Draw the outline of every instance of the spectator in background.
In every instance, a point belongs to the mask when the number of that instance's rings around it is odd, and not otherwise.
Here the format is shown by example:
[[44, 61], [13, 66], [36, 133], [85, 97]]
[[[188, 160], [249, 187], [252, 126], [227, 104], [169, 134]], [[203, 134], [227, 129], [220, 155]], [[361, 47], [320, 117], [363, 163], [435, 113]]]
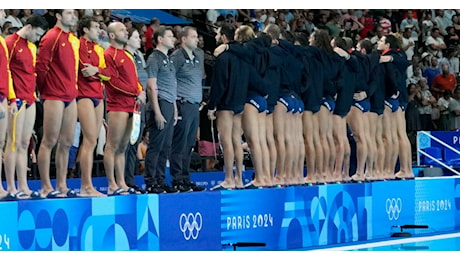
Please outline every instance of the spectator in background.
[[458, 55], [458, 46], [454, 46], [456, 47], [450, 47], [446, 49], [444, 57], [440, 60], [439, 64], [448, 63], [449, 65], [449, 71], [457, 77], [459, 74], [459, 63], [460, 63]]
[[128, 30], [130, 29], [133, 28], [133, 24], [131, 19], [130, 17], [127, 17], [123, 18], [123, 23], [125, 26], [127, 31]]
[[429, 131], [433, 130], [433, 124], [431, 116], [433, 111], [433, 106], [437, 103], [437, 99], [433, 96], [427, 84], [427, 80], [422, 77], [418, 83], [420, 88], [418, 94], [417, 92], [416, 99], [419, 101], [420, 105], [418, 109], [419, 111], [421, 126], [421, 130], [425, 131]]
[[104, 22], [107, 26], [113, 21], [111, 15], [111, 9], [102, 9], [102, 14], [101, 12]]
[[415, 48], [415, 43], [413, 39], [411, 38], [413, 27], [414, 29], [413, 25], [408, 25], [403, 29], [402, 38], [402, 43], [401, 48], [405, 53], [408, 61], [411, 61], [414, 54]]
[[440, 112], [440, 118], [438, 124], [438, 130], [443, 131], [449, 131], [454, 129], [453, 124], [453, 119], [454, 119], [453, 115], [450, 111], [449, 106], [453, 98], [452, 97], [452, 91], [447, 89], [448, 90], [444, 90], [443, 95], [438, 99], [437, 106]]
[[412, 161], [416, 160], [417, 151], [416, 146], [417, 131], [422, 130], [421, 125], [419, 111], [418, 109], [420, 105], [420, 103], [416, 96], [419, 92], [420, 88], [418, 84], [414, 83], [410, 83], [407, 88], [408, 88], [409, 101], [407, 107], [405, 114], [407, 134], [412, 147], [411, 152], [412, 150]]
[[418, 49], [419, 43], [418, 45], [419, 37], [419, 36], [421, 32], [418, 19], [414, 17], [413, 10], [407, 10], [406, 17], [401, 22], [399, 29], [400, 29], [403, 33], [406, 28], [411, 28], [411, 33], [409, 37], [414, 43], [414, 47], [417, 51]]
[[424, 69], [421, 75], [427, 79], [428, 86], [431, 88], [433, 85], [433, 81], [436, 76], [437, 75], [441, 73], [441, 70], [439, 66], [438, 65], [438, 58], [435, 56], [431, 56], [431, 55], [427, 57], [431, 57], [430, 61], [429, 66]]
[[154, 47], [155, 47], [153, 43], [153, 37], [154, 33], [160, 25], [160, 21], [158, 18], [154, 17], [155, 18], [152, 18], [148, 27], [144, 35], [145, 37], [145, 43], [144, 48], [145, 52], [145, 56], [146, 60], [147, 58], [151, 53], [152, 52]]
[[447, 34], [448, 35], [444, 36], [444, 41], [447, 48], [455, 48], [458, 46], [459, 42], [459, 36], [456, 34], [455, 29], [453, 26], [447, 26], [446, 29]]
[[11, 32], [12, 27], [12, 23], [8, 21], [5, 21], [2, 27], [2, 34], [3, 38], [5, 38], [12, 34], [14, 32]]
[[53, 28], [56, 24], [57, 20], [54, 9], [45, 9], [46, 12], [45, 13], [43, 16], [47, 21], [49, 26], [49, 28]]
[[33, 14], [33, 10], [31, 9], [22, 9], [21, 16], [21, 18], [20, 18], [23, 25], [25, 25], [28, 18]]
[[436, 11], [436, 15], [437, 14], [434, 20], [436, 23], [436, 25], [439, 29], [439, 33], [441, 36], [445, 36], [447, 35], [446, 28], [448, 26], [451, 24], [451, 18], [449, 18], [446, 16], [445, 15], [445, 10], [443, 9], [439, 9], [437, 10]]
[[452, 92], [457, 84], [457, 81], [455, 75], [449, 72], [449, 63], [445, 62], [442, 63], [441, 64], [441, 73], [436, 75], [433, 81], [432, 85], [431, 90], [436, 98], [438, 98], [441, 96], [445, 89], [450, 89]]
[[440, 35], [440, 30], [438, 27], [434, 27], [431, 31], [431, 35], [427, 37], [425, 43], [427, 50], [430, 54], [439, 58], [442, 58], [443, 54], [442, 51], [447, 48], [447, 47], [443, 39]]
[[454, 91], [453, 97], [449, 102], [449, 110], [452, 114], [453, 118], [453, 130], [456, 130], [460, 128], [460, 87], [458, 86], [457, 86]]
[[12, 26], [13, 27], [22, 28], [24, 24], [23, 23], [19, 17], [20, 11], [19, 9], [11, 9], [7, 10], [7, 15], [8, 15], [5, 20], [5, 22], [7, 21], [11, 22]]

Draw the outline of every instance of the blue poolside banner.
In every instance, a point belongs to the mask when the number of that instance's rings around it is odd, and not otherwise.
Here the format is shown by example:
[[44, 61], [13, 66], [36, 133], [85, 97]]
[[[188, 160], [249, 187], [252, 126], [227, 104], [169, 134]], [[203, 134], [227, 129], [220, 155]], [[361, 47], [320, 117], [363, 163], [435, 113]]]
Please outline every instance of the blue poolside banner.
[[263, 243], [265, 247], [251, 247], [243, 250], [283, 250], [336, 245], [353, 242], [388, 238], [403, 225], [428, 225], [429, 229], [403, 230], [413, 234], [426, 234], [460, 230], [460, 178], [445, 177], [441, 178], [423, 178], [405, 181], [386, 181], [358, 184], [331, 184], [308, 187], [304, 186], [281, 188], [166, 194], [124, 195], [100, 198], [53, 199], [13, 201], [0, 201], [0, 250], [32, 250], [65, 251], [81, 250], [92, 251], [137, 250], [148, 251], [171, 250], [233, 250], [232, 245], [239, 243]]
[[458, 218], [454, 218], [459, 209], [456, 205], [455, 191], [456, 187], [455, 182], [459, 179], [449, 178], [443, 178], [434, 182], [427, 179], [421, 179], [415, 183], [414, 220], [414, 224], [421, 225], [428, 225], [430, 229], [422, 229], [414, 230], [418, 233], [423, 233], [448, 231], [454, 229], [456, 224], [458, 225]]
[[159, 196], [160, 214], [159, 223], [161, 223], [159, 235], [161, 239], [160, 244], [160, 250], [217, 250], [221, 250], [221, 238], [219, 230], [220, 226], [219, 217], [220, 219], [220, 209], [216, 206], [220, 204], [220, 192], [201, 192], [199, 193], [183, 193]]
[[386, 181], [374, 182], [372, 185], [372, 207], [369, 211], [371, 218], [369, 223], [372, 223], [372, 236], [370, 237], [377, 239], [390, 237], [392, 233], [401, 231], [395, 226], [399, 226], [409, 224], [415, 224], [414, 213], [415, 184], [416, 180], [409, 180], [405, 181]]
[[285, 218], [284, 214], [285, 208], [290, 206], [285, 204], [286, 197], [286, 193], [295, 188], [287, 188], [283, 189], [265, 189], [243, 190], [221, 191], [221, 204], [220, 228], [222, 235], [222, 245], [233, 244], [241, 242], [252, 243], [266, 243], [265, 249], [269, 250], [278, 248], [278, 240], [280, 236], [280, 228]]

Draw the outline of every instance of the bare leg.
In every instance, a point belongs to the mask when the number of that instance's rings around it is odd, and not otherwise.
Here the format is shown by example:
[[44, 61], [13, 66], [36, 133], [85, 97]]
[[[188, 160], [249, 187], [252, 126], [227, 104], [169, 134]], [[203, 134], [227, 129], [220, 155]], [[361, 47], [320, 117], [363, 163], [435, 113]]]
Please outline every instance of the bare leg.
[[235, 185], [233, 173], [233, 167], [235, 159], [232, 137], [233, 121], [233, 111], [222, 110], [217, 112], [217, 127], [220, 141], [222, 145], [223, 152], [224, 166], [225, 178], [221, 185], [222, 187], [227, 188], [235, 188]]
[[[253, 185], [258, 186], [263, 186], [263, 159], [262, 152], [260, 144], [261, 142], [259, 137], [260, 131], [259, 133], [258, 110], [253, 105], [246, 103], [242, 117], [242, 126], [245, 137], [251, 152], [251, 157], [254, 169], [255, 178], [252, 182]], [[237, 184], [239, 180], [235, 180]]]
[[304, 144], [307, 169], [307, 175], [305, 179], [305, 183], [316, 183], [316, 155], [317, 151], [315, 151], [314, 141], [313, 140], [314, 136], [313, 132], [314, 130], [313, 113], [310, 111], [304, 111], [302, 117]]
[[[4, 117], [0, 119], [0, 143], [1, 147], [4, 147], [5, 143], [5, 138], [8, 125], [8, 114], [7, 99], [5, 98], [0, 104], [0, 113], [4, 113]], [[4, 198], [7, 194], [3, 187], [1, 179], [1, 173], [0, 176], [0, 199]], [[0, 170], [2, 165], [3, 159], [3, 153], [0, 153]]]
[[274, 180], [275, 184], [283, 185], [285, 182], [285, 174], [284, 172], [285, 168], [286, 152], [285, 139], [284, 141], [285, 135], [284, 131], [286, 119], [287, 109], [282, 103], [278, 102], [275, 108], [273, 117], [274, 127], [274, 134], [276, 145], [277, 151], [277, 155], [276, 172]]
[[233, 117], [232, 140], [235, 159], [236, 173], [235, 171], [234, 178], [234, 183], [236, 188], [244, 188], [242, 176], [242, 171], [244, 158], [244, 154], [242, 144], [242, 114], [238, 114], [233, 116]]
[[364, 175], [366, 159], [368, 151], [368, 147], [367, 140], [365, 136], [364, 132], [367, 131], [364, 125], [364, 116], [360, 109], [352, 106], [348, 115], [347, 116], [347, 122], [350, 127], [353, 134], [354, 139], [356, 143], [356, 150], [357, 148], [356, 155], [357, 160], [356, 175], [357, 175], [355, 179], [362, 180]]
[[266, 120], [266, 130], [267, 144], [269, 152], [269, 156], [270, 160], [269, 165], [269, 183], [274, 184], [274, 175], [276, 170], [277, 152], [274, 135], [273, 128], [273, 114], [268, 114]]
[[69, 151], [74, 139], [75, 128], [77, 119], [77, 109], [76, 102], [74, 99], [64, 110], [63, 114], [62, 123], [59, 135], [59, 139], [57, 144], [56, 151], [55, 159], [56, 163], [56, 189], [63, 193], [67, 193], [69, 189], [67, 186], [67, 169], [69, 158]]
[[92, 183], [92, 174], [93, 160], [94, 158], [93, 153], [97, 143], [97, 139], [102, 125], [103, 112], [104, 107], [102, 101], [95, 109], [92, 100], [85, 98], [79, 100], [77, 104], [78, 108], [78, 113], [82, 131], [83, 139], [79, 149], [81, 172], [81, 187], [80, 192], [81, 196], [90, 197], [99, 197], [106, 196], [95, 189]]
[[[120, 187], [118, 184], [120, 176], [119, 172], [120, 168], [120, 164], [117, 160], [121, 159], [119, 155], [120, 151], [122, 148], [122, 143], [124, 140], [127, 125], [128, 117], [128, 113], [124, 112], [110, 111], [108, 114], [108, 125], [107, 140], [104, 152], [104, 166], [108, 182], [108, 189], [107, 194], [110, 195], [111, 194], [120, 188], [127, 188], [125, 187]], [[121, 178], [124, 182], [124, 177], [122, 174]], [[124, 166], [124, 159], [122, 163]]]
[[64, 111], [64, 102], [56, 100], [45, 100], [43, 106], [43, 135], [37, 156], [37, 162], [39, 170], [41, 182], [41, 196], [46, 197], [48, 193], [54, 190], [50, 180], [50, 169], [51, 153], [53, 148], [56, 144], [59, 137], [61, 127], [63, 119]]
[[412, 156], [411, 145], [407, 135], [406, 128], [405, 114], [400, 107], [396, 113], [397, 117], [397, 125], [399, 145], [400, 170], [400, 171], [394, 175], [399, 178], [410, 178], [414, 177], [412, 169]]

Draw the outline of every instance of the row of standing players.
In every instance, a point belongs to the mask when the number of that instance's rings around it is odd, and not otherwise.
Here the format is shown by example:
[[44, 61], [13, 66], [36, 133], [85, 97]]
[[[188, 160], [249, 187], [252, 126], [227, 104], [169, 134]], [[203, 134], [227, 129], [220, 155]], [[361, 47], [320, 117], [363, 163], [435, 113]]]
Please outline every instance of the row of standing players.
[[[225, 24], [217, 30], [216, 40], [222, 44], [215, 49], [216, 58], [207, 116], [212, 120], [216, 119], [219, 136], [223, 149], [225, 180], [211, 189], [259, 188], [282, 186], [355, 181], [401, 179], [413, 178], [410, 143], [407, 137], [404, 112], [408, 101], [405, 73], [408, 63], [403, 51], [399, 50], [399, 36], [391, 34], [381, 36], [375, 48], [368, 39], [361, 40], [355, 47], [347, 38], [331, 37], [325, 30], [316, 30], [308, 38], [302, 33], [291, 34], [272, 24], [267, 26], [262, 33], [255, 34], [251, 27], [245, 25], [236, 28], [229, 24]], [[243, 151], [241, 145], [242, 133], [249, 145], [255, 173], [252, 182], [243, 186], [242, 177]], [[356, 172], [350, 173], [350, 146], [347, 136], [347, 127], [351, 130], [356, 143]], [[306, 178], [304, 173], [305, 165], [307, 171]]]
[[[50, 30], [42, 16], [34, 15], [28, 19], [25, 26], [5, 40], [0, 37], [0, 71], [2, 79], [0, 89], [2, 97], [0, 116], [0, 142], [4, 144], [6, 135], [5, 166], [7, 190], [0, 186], [0, 198], [13, 200], [33, 198], [94, 197], [116, 195], [139, 194], [140, 190], [130, 187], [125, 179], [125, 152], [130, 143], [133, 125], [145, 123], [150, 130], [150, 142], [147, 149], [145, 180], [148, 192], [157, 193], [205, 190], [191, 182], [187, 166], [195, 139], [199, 115], [199, 104], [202, 95], [203, 57], [196, 48], [198, 42], [196, 28], [185, 27], [181, 35], [182, 46], [169, 57], [168, 52], [174, 47], [175, 39], [172, 28], [160, 26], [153, 35], [156, 46], [146, 63], [147, 80], [141, 84], [136, 68], [141, 42], [138, 30], [127, 30], [124, 24], [115, 21], [107, 27], [111, 45], [105, 50], [97, 44], [100, 31], [99, 23], [95, 17], [76, 18], [72, 9], [55, 10], [57, 24]], [[35, 103], [38, 97], [43, 104], [43, 135], [38, 151], [37, 160], [41, 183], [40, 191], [31, 191], [27, 182], [27, 150], [35, 119]], [[107, 195], [94, 189], [91, 176], [94, 152], [106, 108], [108, 129], [104, 153], [104, 166], [108, 182]], [[81, 186], [79, 193], [68, 187], [66, 178], [69, 149], [73, 142], [76, 121], [80, 121], [83, 138], [80, 148]], [[56, 147], [56, 189], [52, 185], [49, 173], [52, 148]], [[170, 157], [173, 187], [166, 184], [164, 173], [167, 157]], [[138, 118], [142, 109], [146, 110], [145, 122]], [[186, 139], [193, 130], [193, 142]], [[78, 29], [77, 36], [71, 30], [75, 25]], [[38, 51], [34, 43], [40, 40]], [[188, 111], [192, 116], [181, 115]], [[176, 73], [184, 78], [176, 78]], [[106, 97], [106, 107], [102, 101]], [[178, 140], [172, 145], [173, 138]]]

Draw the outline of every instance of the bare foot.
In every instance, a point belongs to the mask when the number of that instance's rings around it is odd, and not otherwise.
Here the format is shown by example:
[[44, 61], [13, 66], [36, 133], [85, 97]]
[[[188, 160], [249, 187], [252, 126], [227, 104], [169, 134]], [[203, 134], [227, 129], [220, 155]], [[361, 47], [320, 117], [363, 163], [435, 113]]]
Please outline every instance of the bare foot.
[[395, 174], [396, 179], [397, 178], [414, 178], [414, 177], [413, 173], [406, 173], [401, 171]]
[[80, 194], [81, 197], [106, 197], [106, 195], [98, 191], [93, 187], [81, 187]]

